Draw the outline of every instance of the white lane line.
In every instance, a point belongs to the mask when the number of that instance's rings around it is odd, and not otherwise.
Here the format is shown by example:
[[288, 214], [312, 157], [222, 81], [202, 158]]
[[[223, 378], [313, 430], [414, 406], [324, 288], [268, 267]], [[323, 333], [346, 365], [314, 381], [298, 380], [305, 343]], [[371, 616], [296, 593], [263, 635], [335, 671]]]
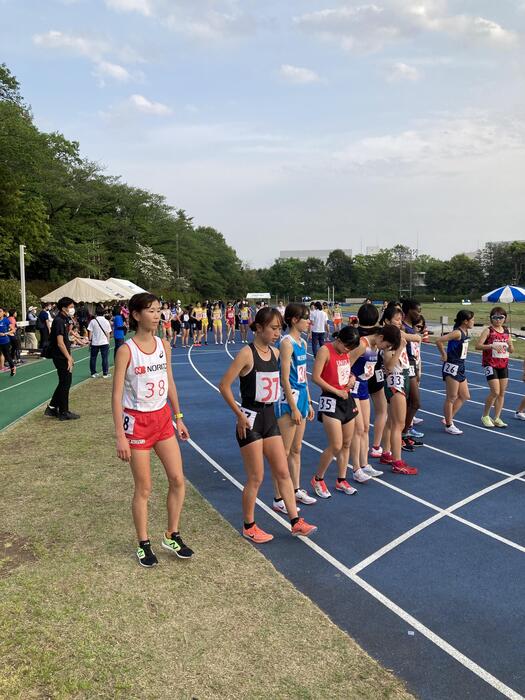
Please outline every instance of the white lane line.
[[[13, 389], [31, 381], [57, 372], [56, 368], [54, 368], [47, 372], [37, 375], [33, 377], [11, 385], [5, 388], [0, 390], [0, 393]], [[89, 355], [79, 360], [75, 361], [75, 364], [79, 364], [79, 363], [89, 359]]]
[[[454, 418], [454, 423], [457, 423], [471, 427], [475, 429], [490, 433], [490, 434], [515, 440], [522, 442], [525, 442], [525, 438], [517, 437], [519, 436], [512, 435], [506, 432], [502, 432], [480, 426], [464, 421]], [[418, 409], [418, 413], [422, 413], [430, 415], [437, 417], [441, 420], [443, 418], [442, 414], [437, 413], [422, 409]], [[433, 393], [435, 393], [431, 390], [424, 390]]]
[[[511, 700], [524, 700], [521, 695], [498, 679], [450, 644], [359, 576], [314, 542], [308, 538], [300, 537], [301, 541], [346, 577], [364, 590], [389, 610], [407, 623], [436, 646], [478, 677], [497, 690], [503, 695]], [[243, 485], [236, 479], [197, 444], [191, 439], [187, 442], [212, 466], [235, 486], [239, 491], [243, 492]], [[288, 531], [291, 526], [267, 505], [258, 499], [256, 504]]]
[[[401, 535], [385, 545], [352, 567], [352, 573], [358, 573], [401, 544], [439, 520], [485, 495], [522, 477], [525, 475], [525, 470], [515, 475], [508, 477], [473, 494], [450, 506]], [[525, 547], [513, 542], [507, 540], [507, 544], [520, 551], [525, 553]], [[462, 521], [466, 524], [470, 526], [470, 521]]]
[[[433, 393], [445, 397], [446, 395], [446, 391], [440, 390], [433, 390], [425, 388], [420, 386], [420, 390], [429, 393]], [[470, 399], [465, 402], [468, 403], [472, 403], [478, 405], [485, 406], [484, 402], [474, 400]], [[516, 411], [513, 409], [503, 408], [502, 410], [509, 413], [515, 414]], [[476, 388], [482, 389], [486, 387], [472, 387], [469, 383], [469, 389], [478, 389]], [[429, 376], [428, 374], [424, 376]]]

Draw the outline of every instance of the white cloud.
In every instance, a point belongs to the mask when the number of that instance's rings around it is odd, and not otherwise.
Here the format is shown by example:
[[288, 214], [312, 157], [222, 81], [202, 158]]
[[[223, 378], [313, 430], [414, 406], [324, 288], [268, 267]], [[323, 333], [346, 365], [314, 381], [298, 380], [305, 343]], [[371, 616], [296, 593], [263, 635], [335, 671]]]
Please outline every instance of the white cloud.
[[123, 12], [137, 12], [145, 16], [152, 16], [152, 6], [150, 0], [105, 0], [106, 5], [111, 9]]
[[517, 43], [516, 33], [503, 27], [495, 21], [479, 16], [450, 13], [447, 0], [382, 0], [381, 4], [344, 5], [303, 14], [294, 18], [294, 23], [303, 30], [316, 34], [325, 39], [337, 40], [345, 50], [376, 51], [397, 40], [410, 38], [423, 33], [440, 34], [457, 40], [488, 43], [494, 46], [509, 47]]
[[103, 40], [62, 32], [54, 29], [42, 34], [33, 35], [33, 43], [42, 48], [54, 50], [62, 50], [75, 55], [87, 58], [94, 64], [93, 75], [99, 78], [99, 85], [104, 87], [106, 78], [120, 82], [128, 82], [134, 80], [140, 80], [144, 77], [140, 71], [136, 71], [132, 74], [121, 64], [108, 60], [108, 56], [114, 55], [121, 61], [127, 63], [141, 62], [144, 60], [128, 47], [116, 47]]
[[166, 116], [171, 114], [172, 110], [165, 104], [148, 100], [147, 98], [139, 94], [133, 94], [129, 99], [130, 104], [139, 111], [148, 114], [158, 116]]
[[416, 82], [420, 79], [421, 75], [420, 71], [416, 67], [403, 62], [396, 62], [391, 67], [386, 79], [390, 82], [402, 82], [407, 81], [412, 82]]
[[101, 60], [103, 55], [109, 50], [109, 46], [105, 42], [76, 35], [69, 34], [55, 30], [51, 30], [43, 34], [37, 34], [33, 36], [33, 43], [38, 46], [49, 49], [64, 49], [69, 51], [78, 55], [84, 56], [94, 61]]
[[172, 30], [193, 39], [204, 40], [218, 40], [234, 36], [244, 36], [253, 34], [256, 29], [256, 20], [253, 16], [232, 8], [227, 12], [221, 12], [200, 7], [198, 3], [182, 9], [172, 10], [162, 21]]
[[319, 82], [320, 79], [317, 73], [312, 70], [287, 64], [283, 64], [280, 68], [280, 73], [283, 78], [292, 83], [299, 84], [307, 84], [317, 82]]
[[101, 61], [96, 65], [95, 74], [100, 78], [108, 77], [121, 82], [128, 82], [133, 78], [127, 69], [120, 65], [106, 61]]

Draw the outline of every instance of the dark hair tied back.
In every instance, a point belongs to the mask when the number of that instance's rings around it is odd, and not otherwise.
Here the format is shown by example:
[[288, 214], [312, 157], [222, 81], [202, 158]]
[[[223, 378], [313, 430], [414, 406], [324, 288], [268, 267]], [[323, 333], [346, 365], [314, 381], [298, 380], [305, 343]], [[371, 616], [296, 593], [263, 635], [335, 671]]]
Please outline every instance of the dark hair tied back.
[[346, 325], [339, 331], [333, 334], [332, 337], [338, 340], [348, 349], [353, 349], [359, 346], [360, 340], [360, 336], [357, 328], [352, 326]]
[[133, 312], [139, 313], [145, 309], [150, 307], [152, 303], [160, 301], [158, 297], [151, 293], [143, 292], [132, 296], [129, 302], [128, 308], [129, 310], [129, 321], [130, 329], [134, 331], [138, 330], [138, 323], [134, 317]]

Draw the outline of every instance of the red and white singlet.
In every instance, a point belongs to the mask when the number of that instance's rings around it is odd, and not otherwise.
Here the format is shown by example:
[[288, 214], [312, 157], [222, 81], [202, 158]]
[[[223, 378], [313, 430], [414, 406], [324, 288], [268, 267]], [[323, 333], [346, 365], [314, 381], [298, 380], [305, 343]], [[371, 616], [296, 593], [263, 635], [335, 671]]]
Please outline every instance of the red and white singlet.
[[126, 341], [131, 356], [125, 375], [123, 399], [123, 408], [146, 412], [160, 411], [165, 405], [168, 397], [168, 383], [166, 351], [160, 338], [155, 336], [156, 348], [151, 354], [142, 351], [133, 338]]

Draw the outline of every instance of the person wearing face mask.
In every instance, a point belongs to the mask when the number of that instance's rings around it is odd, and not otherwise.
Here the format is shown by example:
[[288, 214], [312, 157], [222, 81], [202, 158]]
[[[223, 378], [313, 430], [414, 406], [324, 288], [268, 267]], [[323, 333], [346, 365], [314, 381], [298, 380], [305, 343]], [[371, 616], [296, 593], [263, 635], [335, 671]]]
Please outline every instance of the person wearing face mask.
[[71, 386], [74, 361], [71, 352], [71, 343], [69, 337], [69, 330], [75, 311], [74, 300], [68, 297], [62, 297], [57, 304], [58, 312], [52, 323], [47, 356], [52, 359], [58, 374], [58, 384], [44, 414], [51, 417], [56, 417], [62, 420], [71, 420], [81, 418], [78, 414], [69, 411], [69, 391]]

